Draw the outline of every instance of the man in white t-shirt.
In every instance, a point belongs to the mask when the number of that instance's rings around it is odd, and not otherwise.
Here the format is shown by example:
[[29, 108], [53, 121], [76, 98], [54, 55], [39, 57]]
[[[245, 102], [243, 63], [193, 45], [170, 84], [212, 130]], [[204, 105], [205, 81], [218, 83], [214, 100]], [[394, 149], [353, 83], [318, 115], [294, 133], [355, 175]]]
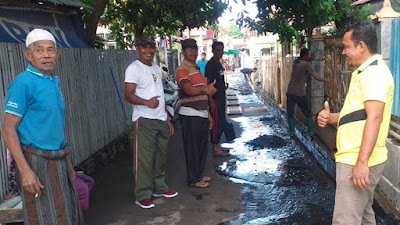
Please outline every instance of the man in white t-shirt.
[[169, 189], [165, 182], [165, 167], [169, 136], [174, 134], [174, 129], [166, 111], [161, 72], [160, 68], [152, 62], [156, 49], [154, 39], [144, 37], [135, 41], [136, 49], [139, 55], [139, 59], [130, 64], [127, 68], [125, 74], [125, 98], [133, 107], [132, 120], [134, 124], [134, 166], [135, 188], [136, 204], [143, 208], [153, 208], [155, 205], [150, 197], [165, 197], [170, 198], [179, 195], [176, 191]]

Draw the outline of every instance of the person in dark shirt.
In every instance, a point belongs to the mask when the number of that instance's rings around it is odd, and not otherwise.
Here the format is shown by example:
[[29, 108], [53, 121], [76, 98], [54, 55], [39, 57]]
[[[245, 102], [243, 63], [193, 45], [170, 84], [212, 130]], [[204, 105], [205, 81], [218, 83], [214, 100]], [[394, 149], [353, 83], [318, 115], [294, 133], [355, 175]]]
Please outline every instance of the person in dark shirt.
[[208, 83], [212, 83], [215, 79], [216, 81], [214, 86], [218, 91], [212, 96], [214, 104], [213, 103], [214, 107], [211, 108], [211, 113], [213, 120], [213, 124], [211, 132], [211, 141], [213, 144], [213, 156], [225, 156], [229, 155], [228, 150], [221, 147], [219, 143], [221, 135], [224, 131], [224, 127], [226, 123], [226, 98], [224, 74], [224, 69], [221, 64], [220, 61], [224, 52], [224, 44], [221, 42], [214, 42], [212, 46], [213, 57], [209, 61], [206, 66], [205, 71], [205, 75], [208, 79]]
[[[249, 68], [245, 68], [240, 70], [241, 74], [241, 91], [252, 91], [252, 89], [250, 85], [251, 82], [252, 84], [251, 74], [257, 71], [257, 68], [252, 68], [254, 69]], [[250, 84], [249, 82], [250, 80]]]
[[300, 52], [300, 58], [294, 61], [290, 80], [287, 91], [287, 110], [289, 129], [289, 135], [294, 136], [295, 119], [294, 118], [294, 108], [296, 103], [307, 119], [307, 124], [310, 137], [314, 135], [313, 120], [311, 116], [311, 112], [306, 98], [304, 89], [306, 81], [306, 79], [309, 75], [313, 76], [317, 80], [323, 82], [329, 83], [333, 81], [319, 77], [313, 70], [311, 66], [310, 60], [315, 57], [311, 53], [307, 48], [303, 48]]

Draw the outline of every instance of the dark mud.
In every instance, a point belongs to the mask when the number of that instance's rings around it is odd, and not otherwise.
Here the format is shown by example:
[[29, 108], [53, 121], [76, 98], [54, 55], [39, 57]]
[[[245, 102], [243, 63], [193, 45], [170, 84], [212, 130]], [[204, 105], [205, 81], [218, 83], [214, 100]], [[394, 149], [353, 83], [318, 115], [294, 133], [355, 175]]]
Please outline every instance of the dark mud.
[[[259, 117], [240, 117], [233, 119], [241, 124], [243, 130], [241, 136], [233, 143], [222, 145], [231, 149], [230, 153], [236, 157], [224, 163], [216, 170], [220, 175], [234, 182], [243, 184], [242, 193], [242, 200], [245, 210], [238, 219], [229, 223], [234, 225], [239, 224], [304, 225], [331, 225], [334, 203], [335, 181], [328, 176], [318, 164], [310, 153], [301, 145], [287, 135], [287, 128], [280, 123], [277, 112], [269, 110], [266, 115]], [[390, 216], [376, 208], [377, 224], [384, 225], [399, 224]], [[253, 94], [239, 97], [244, 103], [261, 104]]]
[[264, 136], [257, 137], [257, 138], [246, 143], [251, 149], [252, 150], [256, 150], [268, 148], [279, 148], [283, 147], [286, 143], [285, 143], [284, 139], [281, 138], [277, 136], [271, 135], [262, 135]]

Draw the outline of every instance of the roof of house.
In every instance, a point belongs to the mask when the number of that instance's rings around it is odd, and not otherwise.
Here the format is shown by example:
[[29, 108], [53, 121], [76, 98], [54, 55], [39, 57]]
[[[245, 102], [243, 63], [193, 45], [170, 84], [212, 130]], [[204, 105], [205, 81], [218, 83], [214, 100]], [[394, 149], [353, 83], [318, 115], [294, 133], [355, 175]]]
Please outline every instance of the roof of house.
[[88, 6], [83, 3], [79, 0], [43, 0], [41, 1], [50, 2], [57, 5], [63, 5], [75, 7], [81, 7], [88, 8]]
[[358, 0], [356, 1], [355, 1], [351, 4], [354, 5], [360, 5], [370, 2], [370, 0]]
[[[357, 0], [353, 2], [352, 5], [358, 6], [362, 6], [366, 4], [370, 4], [371, 6], [371, 10], [369, 10], [373, 13], [375, 13], [382, 9], [383, 4], [384, 0]], [[400, 7], [400, 4], [395, 0], [390, 0], [391, 5], [393, 9]]]

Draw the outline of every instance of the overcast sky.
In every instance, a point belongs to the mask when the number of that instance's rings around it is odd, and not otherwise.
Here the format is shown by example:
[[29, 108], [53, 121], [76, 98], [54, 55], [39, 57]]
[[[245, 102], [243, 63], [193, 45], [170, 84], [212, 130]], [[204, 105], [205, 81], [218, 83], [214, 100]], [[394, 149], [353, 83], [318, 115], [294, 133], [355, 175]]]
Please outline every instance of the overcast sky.
[[[225, 27], [226, 26], [228, 26], [230, 24], [235, 24], [235, 21], [239, 12], [244, 9], [249, 13], [248, 16], [252, 18], [254, 18], [257, 14], [258, 12], [256, 4], [253, 4], [249, 2], [246, 2], [246, 6], [245, 7], [242, 3], [242, 1], [238, 0], [238, 3], [236, 3], [232, 0], [230, 1], [230, 5], [232, 8], [232, 12], [231, 12], [227, 9], [224, 13], [218, 20], [218, 24]], [[231, 19], [233, 19], [232, 21], [228, 21]]]

